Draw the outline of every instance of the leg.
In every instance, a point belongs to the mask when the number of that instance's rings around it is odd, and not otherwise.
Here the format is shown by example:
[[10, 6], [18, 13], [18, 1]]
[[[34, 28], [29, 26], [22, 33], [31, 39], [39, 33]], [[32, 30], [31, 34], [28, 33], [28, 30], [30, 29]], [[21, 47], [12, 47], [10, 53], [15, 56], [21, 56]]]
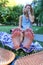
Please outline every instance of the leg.
[[32, 31], [29, 29], [28, 29], [24, 31], [24, 40], [22, 44], [24, 46], [22, 47], [29, 48], [34, 38]]

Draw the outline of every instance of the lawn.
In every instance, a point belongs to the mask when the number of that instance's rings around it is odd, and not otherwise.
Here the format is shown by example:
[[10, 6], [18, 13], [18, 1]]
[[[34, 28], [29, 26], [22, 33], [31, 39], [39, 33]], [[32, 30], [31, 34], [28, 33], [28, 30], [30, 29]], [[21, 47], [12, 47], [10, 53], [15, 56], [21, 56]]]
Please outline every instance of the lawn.
[[10, 30], [17, 27], [18, 26], [0, 26], [0, 31], [1, 31], [5, 32], [10, 33]]
[[[10, 33], [10, 30], [17, 27], [18, 26], [0, 26], [0, 31], [6, 32]], [[34, 32], [34, 33], [39, 34], [43, 34], [43, 27], [32, 26], [34, 27], [32, 27]]]
[[[8, 47], [4, 46], [5, 49], [12, 50], [16, 55], [17, 56], [23, 56], [29, 54], [27, 53], [26, 53], [21, 49], [17, 51], [15, 51]], [[18, 26], [0, 26], [0, 31], [1, 31], [5, 32], [10, 33], [10, 30], [17, 27]], [[34, 33], [41, 34], [43, 34], [43, 27], [41, 27], [33, 26], [33, 29]], [[40, 43], [43, 47], [43, 43], [41, 42]], [[0, 47], [2, 47], [2, 44], [0, 44]], [[1, 43], [1, 42], [0, 41], [0, 43]], [[33, 53], [33, 52], [32, 51], [32, 53]]]
[[33, 26], [33, 29], [34, 33], [39, 34], [43, 34], [43, 27]]

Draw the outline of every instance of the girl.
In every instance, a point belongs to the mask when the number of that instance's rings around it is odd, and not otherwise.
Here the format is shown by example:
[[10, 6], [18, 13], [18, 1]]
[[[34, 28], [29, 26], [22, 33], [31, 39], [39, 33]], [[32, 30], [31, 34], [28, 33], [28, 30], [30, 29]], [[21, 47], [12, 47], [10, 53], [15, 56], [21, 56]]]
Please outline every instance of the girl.
[[[34, 21], [34, 17], [33, 10], [31, 6], [32, 5], [27, 4], [23, 9], [23, 16], [22, 14], [19, 18], [19, 29], [20, 27], [23, 31], [24, 39], [21, 45], [21, 46], [25, 52], [30, 52], [32, 47], [30, 46], [34, 38], [34, 36], [32, 30], [32, 24]], [[31, 48], [30, 49], [30, 47], [31, 47]]]

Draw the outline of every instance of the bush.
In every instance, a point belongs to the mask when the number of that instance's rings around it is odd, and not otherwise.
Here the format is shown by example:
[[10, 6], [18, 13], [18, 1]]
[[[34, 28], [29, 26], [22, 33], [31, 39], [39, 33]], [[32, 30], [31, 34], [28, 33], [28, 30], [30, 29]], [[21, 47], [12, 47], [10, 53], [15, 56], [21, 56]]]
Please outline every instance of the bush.
[[37, 1], [34, 8], [35, 16], [35, 20], [37, 24], [37, 21], [40, 25], [43, 24], [43, 0], [37, 0], [39, 1], [35, 0]]
[[0, 12], [0, 22], [1, 24], [10, 25], [18, 25], [19, 20], [19, 16], [22, 14], [22, 10], [23, 6], [22, 5], [20, 6], [8, 7], [1, 7]]

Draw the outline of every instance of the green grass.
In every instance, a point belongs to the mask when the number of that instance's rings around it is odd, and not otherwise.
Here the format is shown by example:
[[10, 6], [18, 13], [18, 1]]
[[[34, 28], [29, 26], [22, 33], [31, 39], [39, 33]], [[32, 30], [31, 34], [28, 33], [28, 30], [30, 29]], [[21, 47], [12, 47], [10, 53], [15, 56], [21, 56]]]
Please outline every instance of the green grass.
[[11, 33], [10, 32], [10, 30], [17, 27], [18, 26], [0, 26], [0, 31], [5, 32]]
[[[24, 56], [24, 55], [27, 55], [28, 53], [26, 53], [21, 49], [17, 51], [13, 50], [11, 48], [4, 46], [4, 48], [13, 51], [16, 54], [16, 56]], [[7, 33], [10, 33], [10, 30], [17, 27], [17, 26], [0, 26], [0, 31], [2, 31], [2, 32], [7, 32]], [[43, 27], [37, 27], [37, 26], [33, 26], [33, 31], [34, 31], [34, 33], [37, 33], [37, 34], [43, 34]], [[43, 46], [43, 43], [41, 42], [40, 43]], [[0, 44], [0, 47], [2, 47], [2, 44]], [[1, 43], [1, 42], [0, 42]], [[33, 53], [33, 52], [32, 53]], [[29, 54], [30, 54], [30, 53]]]
[[41, 27], [33, 26], [33, 29], [34, 33], [39, 34], [43, 34], [43, 27]]
[[[0, 26], [0, 31], [6, 32], [10, 33], [10, 30], [17, 27], [18, 26]], [[39, 34], [43, 34], [43, 27], [41, 27], [33, 26], [33, 29], [34, 33]]]

